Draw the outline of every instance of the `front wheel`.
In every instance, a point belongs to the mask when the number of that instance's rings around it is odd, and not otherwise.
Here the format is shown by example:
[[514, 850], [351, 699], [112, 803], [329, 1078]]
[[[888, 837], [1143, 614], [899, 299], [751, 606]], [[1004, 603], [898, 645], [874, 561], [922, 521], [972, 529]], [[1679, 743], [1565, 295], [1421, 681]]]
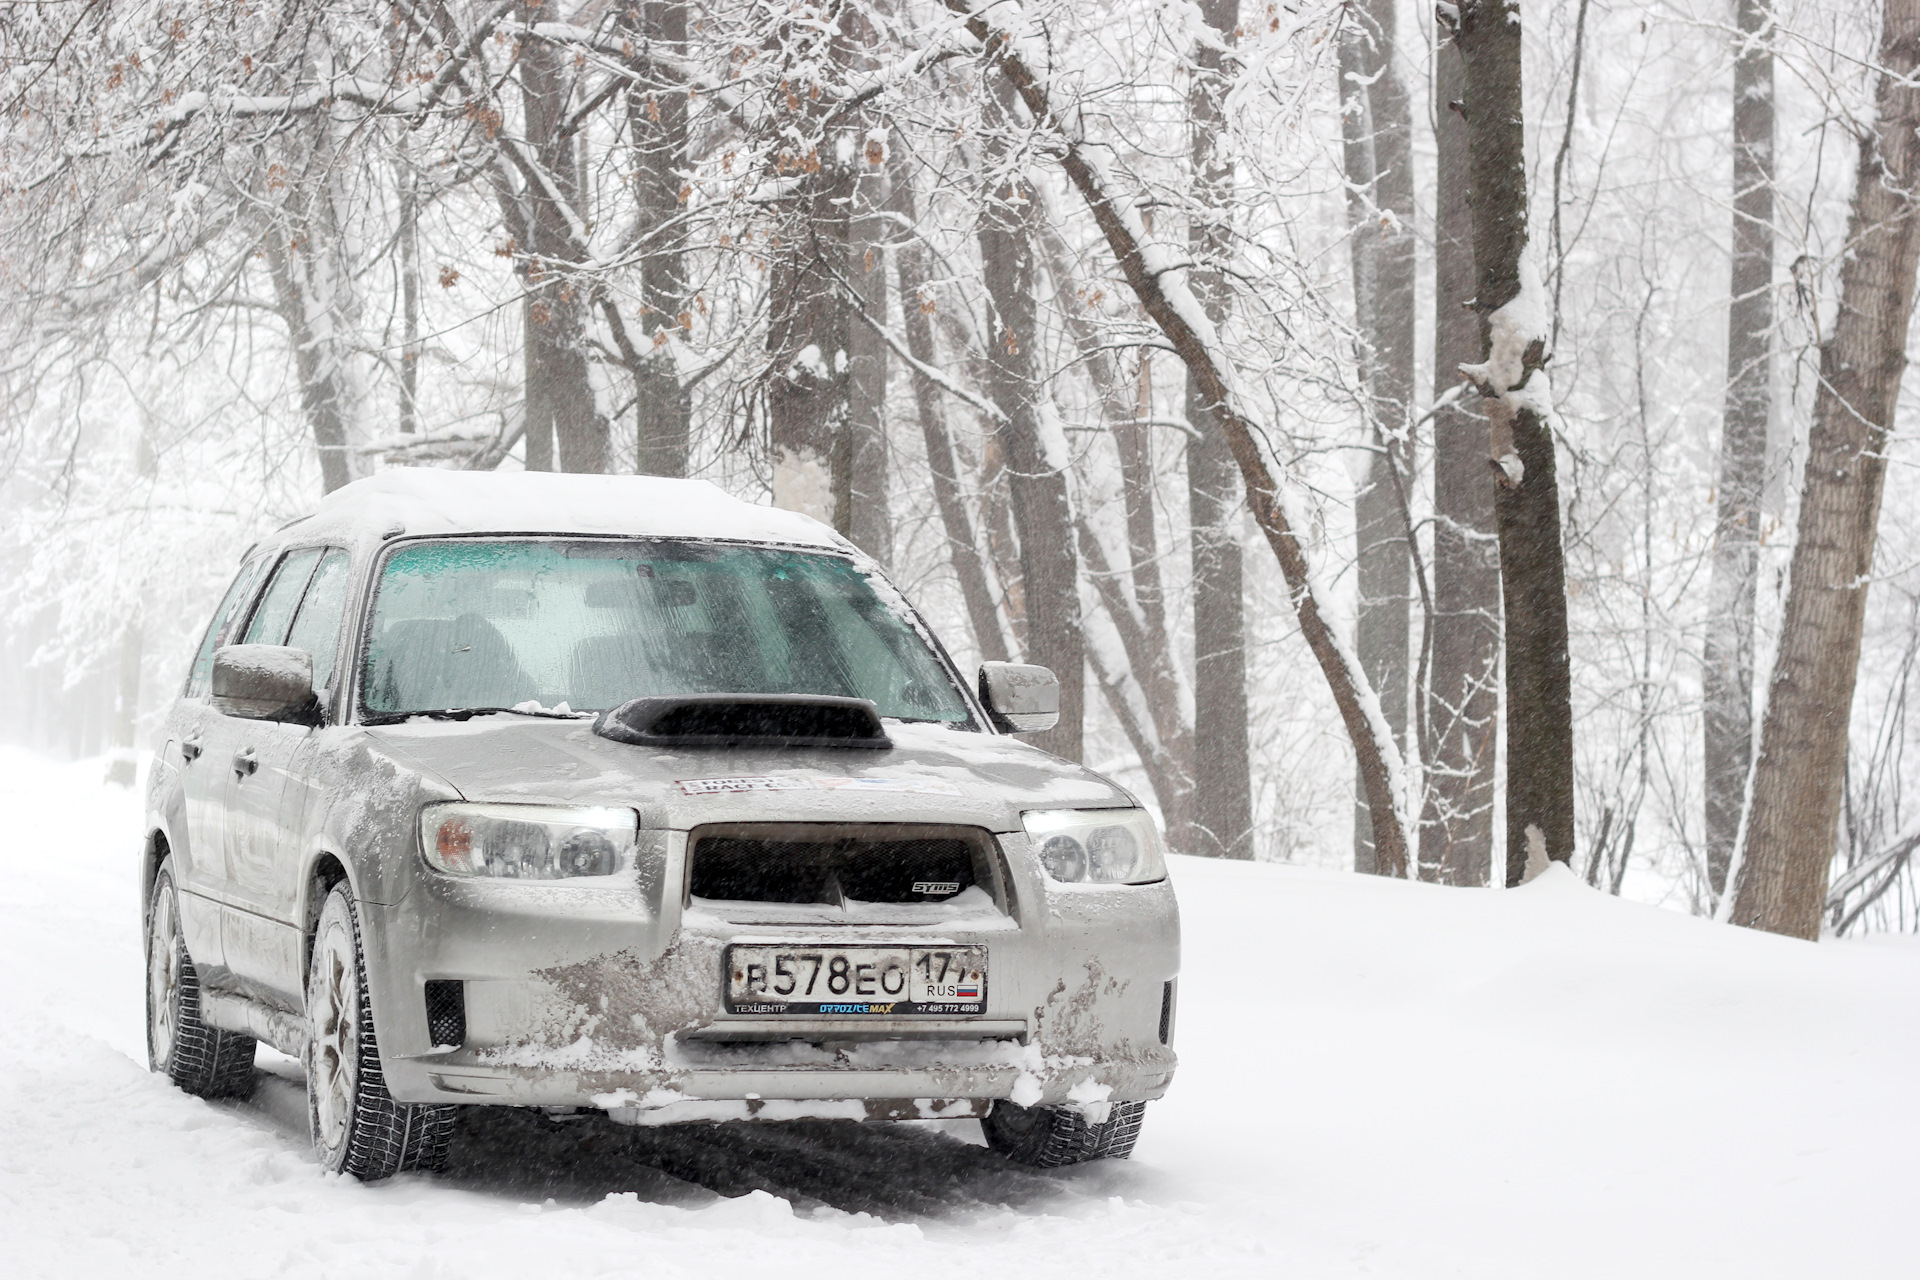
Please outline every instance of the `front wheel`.
[[310, 1033], [306, 1067], [311, 1132], [324, 1168], [374, 1182], [404, 1171], [435, 1172], [445, 1164], [457, 1109], [447, 1105], [398, 1103], [388, 1094], [371, 1018], [360, 929], [350, 890], [344, 881], [331, 890], [320, 913], [311, 956], [307, 993]]
[[1092, 1124], [1078, 1107], [1023, 1107], [1004, 1099], [997, 1101], [981, 1125], [989, 1147], [1017, 1163], [1044, 1168], [1065, 1166], [1101, 1159], [1128, 1159], [1138, 1138], [1146, 1103], [1141, 1101], [1111, 1103], [1107, 1120]]
[[245, 1035], [209, 1026], [201, 1018], [200, 983], [182, 932], [171, 858], [158, 871], [147, 905], [147, 1019], [150, 1068], [186, 1092], [205, 1098], [245, 1098], [253, 1092], [255, 1040]]

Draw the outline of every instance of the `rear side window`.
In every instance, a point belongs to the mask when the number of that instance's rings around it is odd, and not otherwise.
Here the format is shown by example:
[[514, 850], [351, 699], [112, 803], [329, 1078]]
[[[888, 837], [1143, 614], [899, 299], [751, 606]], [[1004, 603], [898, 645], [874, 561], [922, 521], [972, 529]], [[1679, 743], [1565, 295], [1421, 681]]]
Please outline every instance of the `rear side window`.
[[312, 686], [318, 690], [329, 689], [336, 664], [340, 625], [348, 582], [349, 556], [344, 550], [327, 551], [314, 572], [285, 641], [287, 645], [305, 650], [312, 656]]
[[292, 621], [315, 565], [322, 555], [320, 548], [291, 552], [283, 560], [255, 610], [242, 644], [284, 645]]
[[206, 695], [214, 651], [226, 641], [228, 632], [236, 622], [240, 608], [251, 594], [267, 559], [261, 556], [244, 565], [216, 610], [206, 632], [183, 691], [183, 697], [198, 698]]

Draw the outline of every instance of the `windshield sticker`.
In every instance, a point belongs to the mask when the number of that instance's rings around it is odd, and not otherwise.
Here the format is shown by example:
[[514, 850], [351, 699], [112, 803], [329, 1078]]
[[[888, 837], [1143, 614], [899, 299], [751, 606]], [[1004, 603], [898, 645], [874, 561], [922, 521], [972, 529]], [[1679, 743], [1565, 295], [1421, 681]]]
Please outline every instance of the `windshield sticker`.
[[835, 791], [902, 793], [959, 797], [964, 793], [955, 784], [943, 780], [922, 778], [844, 777], [803, 778], [764, 776], [731, 777], [679, 780], [674, 784], [683, 795], [710, 795], [819, 789]]

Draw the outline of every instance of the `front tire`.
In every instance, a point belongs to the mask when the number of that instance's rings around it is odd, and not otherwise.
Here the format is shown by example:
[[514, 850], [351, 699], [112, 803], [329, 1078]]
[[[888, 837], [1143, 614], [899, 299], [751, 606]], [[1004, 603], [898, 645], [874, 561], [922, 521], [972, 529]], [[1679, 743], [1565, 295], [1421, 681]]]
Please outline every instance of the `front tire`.
[[350, 889], [343, 881], [328, 894], [317, 923], [309, 970], [307, 1003], [311, 1034], [305, 1064], [311, 1133], [324, 1168], [374, 1182], [404, 1171], [436, 1172], [446, 1161], [457, 1109], [450, 1105], [396, 1103], [387, 1091], [371, 1014], [360, 929]]
[[246, 1098], [254, 1091], [254, 1038], [207, 1025], [200, 1016], [200, 983], [182, 933], [171, 858], [159, 869], [147, 904], [147, 1027], [150, 1070], [163, 1075], [183, 1091], [205, 1098]]
[[1039, 1168], [1063, 1167], [1095, 1160], [1129, 1158], [1138, 1137], [1146, 1103], [1141, 1101], [1111, 1103], [1107, 1121], [1093, 1125], [1077, 1107], [1024, 1107], [1001, 1098], [981, 1123], [989, 1147], [1015, 1162]]

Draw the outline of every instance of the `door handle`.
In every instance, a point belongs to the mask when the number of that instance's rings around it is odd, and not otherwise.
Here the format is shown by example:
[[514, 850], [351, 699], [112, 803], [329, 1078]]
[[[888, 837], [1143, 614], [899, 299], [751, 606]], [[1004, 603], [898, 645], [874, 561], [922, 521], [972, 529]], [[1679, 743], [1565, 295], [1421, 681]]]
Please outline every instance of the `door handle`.
[[182, 740], [179, 745], [186, 764], [191, 765], [202, 755], [203, 749], [199, 741], [195, 740]]
[[234, 755], [232, 763], [235, 774], [242, 777], [253, 775], [257, 769], [258, 763], [250, 747]]

